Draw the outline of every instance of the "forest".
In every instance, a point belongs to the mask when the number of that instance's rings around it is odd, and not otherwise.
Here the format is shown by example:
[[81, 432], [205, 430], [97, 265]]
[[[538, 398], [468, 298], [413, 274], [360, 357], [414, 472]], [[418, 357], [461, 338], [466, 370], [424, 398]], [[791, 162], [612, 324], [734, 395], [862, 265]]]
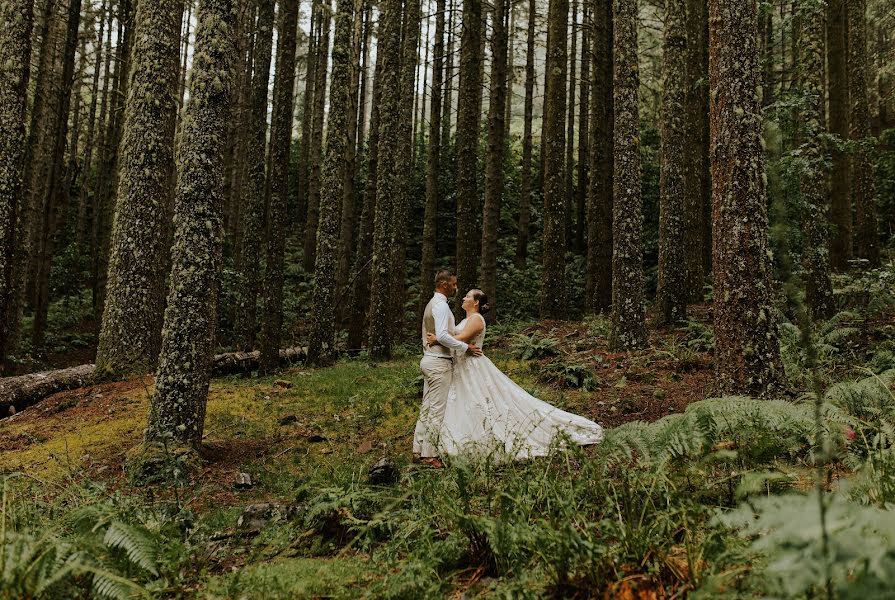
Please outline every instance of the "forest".
[[[895, 0], [0, 0], [0, 598], [451, 598], [588, 599], [893, 598], [895, 572]], [[449, 360], [448, 412], [493, 405], [496, 388], [463, 397], [460, 380], [485, 360], [519, 395], [595, 426], [600, 441], [576, 442], [570, 429], [556, 429], [538, 455], [507, 457], [504, 451], [420, 453], [416, 445], [436, 384], [425, 363], [445, 342], [465, 347]], [[476, 313], [488, 334], [461, 340]], [[442, 293], [450, 306], [433, 318]]]

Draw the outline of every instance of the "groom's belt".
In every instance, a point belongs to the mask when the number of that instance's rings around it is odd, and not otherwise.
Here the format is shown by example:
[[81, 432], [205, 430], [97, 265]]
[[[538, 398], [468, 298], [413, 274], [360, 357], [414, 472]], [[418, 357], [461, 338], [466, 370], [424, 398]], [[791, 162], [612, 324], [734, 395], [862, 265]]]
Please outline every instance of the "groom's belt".
[[424, 356], [437, 358], [444, 359], [452, 361], [454, 360], [454, 357], [449, 355], [442, 355], [431, 353], [425, 353]]

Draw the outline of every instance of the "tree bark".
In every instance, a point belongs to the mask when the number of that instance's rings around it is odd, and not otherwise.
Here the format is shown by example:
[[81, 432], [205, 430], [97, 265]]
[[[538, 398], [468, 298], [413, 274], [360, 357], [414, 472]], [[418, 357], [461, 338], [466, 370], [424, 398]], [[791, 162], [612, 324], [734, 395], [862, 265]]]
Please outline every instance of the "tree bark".
[[526, 49], [524, 117], [523, 130], [520, 201], [516, 250], [515, 255], [515, 265], [520, 270], [525, 268], [527, 259], [530, 222], [531, 218], [532, 174], [532, 160], [533, 146], [532, 135], [533, 103], [535, 79], [535, 44], [536, 0], [529, 0]]
[[608, 310], [612, 302], [612, 263], [614, 202], [613, 197], [613, 179], [614, 165], [613, 146], [614, 130], [613, 67], [612, 54], [614, 45], [612, 0], [596, 0], [594, 7], [592, 53], [593, 87], [591, 91], [590, 104], [592, 126], [590, 136], [590, 176], [588, 194], [588, 227], [586, 301], [587, 308], [594, 313]]
[[250, 121], [248, 180], [244, 196], [243, 226], [240, 279], [241, 287], [235, 327], [238, 348], [251, 350], [254, 346], [257, 328], [257, 299], [259, 291], [260, 252], [263, 245], [263, 236], [262, 232], [265, 202], [267, 118], [275, 0], [260, 0], [252, 78], [252, 99]]
[[344, 194], [345, 180], [349, 166], [345, 159], [348, 148], [354, 145], [354, 137], [348, 126], [349, 115], [353, 108], [351, 81], [352, 72], [354, 0], [338, 0], [332, 56], [332, 73], [329, 114], [327, 124], [328, 132], [323, 170], [323, 189], [320, 200], [320, 217], [317, 229], [317, 247], [314, 271], [314, 290], [315, 308], [312, 312], [312, 324], [308, 360], [311, 365], [322, 366], [332, 364], [336, 358], [335, 337], [335, 314], [337, 255], [332, 250], [338, 245], [340, 212]]
[[395, 204], [400, 193], [399, 179], [402, 175], [404, 166], [400, 163], [401, 155], [401, 102], [410, 100], [402, 97], [401, 72], [402, 47], [401, 42], [402, 20], [402, 0], [385, 0], [380, 6], [379, 46], [377, 54], [381, 53], [381, 68], [379, 80], [382, 89], [379, 101], [380, 109], [377, 165], [375, 173], [376, 183], [370, 301], [369, 336], [369, 353], [372, 360], [388, 360], [391, 356], [391, 332], [394, 286], [392, 281], [393, 273], [393, 240]]
[[686, 307], [689, 294], [686, 288], [684, 202], [687, 174], [686, 158], [688, 154], [686, 112], [687, 33], [686, 28], [687, 16], [684, 0], [666, 0], [663, 45], [663, 88], [660, 131], [661, 139], [659, 251], [657, 302], [657, 318], [659, 325], [670, 325], [686, 318]]
[[575, 237], [574, 223], [575, 207], [572, 202], [576, 198], [575, 189], [575, 155], [574, 151], [575, 139], [575, 128], [577, 69], [578, 35], [579, 26], [578, 17], [578, 0], [572, 0], [571, 47], [568, 55], [569, 69], [569, 74], [567, 104], [568, 110], [566, 145], [566, 154], [564, 174], [565, 178], [565, 240], [569, 249], [573, 249]]
[[454, 36], [455, 34], [455, 0], [448, 0], [448, 22], [447, 26], [446, 59], [444, 81], [444, 101], [442, 111], [442, 133], [441, 137], [443, 144], [450, 145], [452, 124], [453, 101], [452, 97], [453, 91], [454, 64], [455, 44]]
[[54, 108], [55, 112], [51, 159], [48, 181], [50, 185], [42, 199], [43, 214], [38, 242], [37, 269], [35, 277], [34, 317], [31, 342], [34, 349], [43, 349], [49, 305], [49, 282], [51, 262], [53, 257], [60, 217], [64, 226], [70, 195], [65, 163], [65, 152], [68, 138], [69, 116], [74, 79], [81, 6], [81, 0], [70, 0], [67, 13], [65, 40], [62, 56], [62, 69], [59, 89], [55, 91]]
[[419, 314], [421, 319], [426, 305], [434, 292], [435, 265], [437, 256], [437, 216], [440, 197], [439, 180], [441, 165], [441, 121], [444, 50], [445, 0], [436, 0], [436, 20], [433, 53], [432, 88], [430, 107], [430, 131], [429, 135], [426, 171], [426, 197], [421, 254], [420, 293]]
[[[407, 100], [400, 104], [399, 130], [398, 164], [413, 169], [413, 103], [411, 99], [415, 97], [416, 71], [419, 60], [419, 41], [421, 17], [421, 0], [407, 0], [404, 4], [404, 16], [401, 65], [401, 76], [399, 97]], [[393, 255], [391, 260], [392, 310], [395, 337], [399, 337], [405, 325], [405, 307], [406, 299], [408, 223], [412, 217], [412, 194], [411, 177], [397, 177], [397, 194], [393, 200], [393, 212], [391, 230]]]
[[[827, 7], [827, 50], [829, 114], [829, 129], [831, 134], [837, 136], [837, 141], [843, 143], [849, 138], [849, 87], [847, 61], [848, 52], [847, 35], [847, 19], [846, 0], [829, 0]], [[850, 192], [850, 166], [848, 156], [837, 143], [832, 146], [832, 164], [830, 196], [832, 231], [830, 242], [830, 256], [832, 268], [838, 271], [845, 271], [852, 256], [852, 210]]]
[[585, 3], [582, 20], [581, 54], [581, 80], [579, 98], [578, 151], [578, 182], [575, 188], [575, 215], [574, 248], [577, 253], [586, 255], [586, 207], [589, 184], [589, 139], [590, 119], [591, 49], [591, 33], [593, 26], [590, 5]]
[[[313, 272], [315, 266], [317, 229], [320, 211], [322, 176], [321, 172], [324, 113], [326, 102], [326, 89], [327, 85], [331, 13], [328, 7], [323, 7], [322, 12], [322, 34], [316, 51], [318, 67], [315, 72], [315, 89], [313, 109], [313, 122], [311, 143], [309, 151], [309, 171], [307, 215], [305, 220], [304, 237], [303, 266], [306, 272]], [[334, 210], [341, 211], [341, 202]], [[340, 212], [336, 212], [338, 218]]]
[[[23, 175], [25, 140], [25, 123], [31, 52], [31, 32], [33, 13], [33, 0], [0, 0], [0, 372], [2, 372], [9, 347], [9, 320], [12, 297], [15, 288], [13, 263], [16, 245], [16, 221], [24, 202]], [[0, 417], [4, 414], [0, 406]]]
[[638, 0], [615, 0], [614, 9], [614, 147], [613, 278], [610, 347], [616, 350], [629, 350], [642, 348], [646, 343], [643, 289], [643, 206], [641, 194], [641, 168], [638, 96], [639, 80], [637, 35], [638, 23]]
[[504, 189], [504, 165], [506, 153], [506, 113], [508, 45], [508, 34], [507, 29], [510, 0], [495, 0], [492, 19], [491, 56], [492, 56], [488, 127], [484, 201], [484, 214], [482, 232], [481, 275], [481, 289], [488, 297], [491, 310], [489, 317], [489, 322], [497, 322], [499, 306], [497, 292], [497, 277], [500, 230], [500, 215]]
[[563, 318], [565, 314], [565, 254], [566, 246], [565, 225], [566, 193], [564, 175], [566, 108], [567, 37], [569, 4], [567, 0], [550, 0], [548, 12], [548, 32], [546, 90], [544, 116], [544, 135], [541, 152], [546, 155], [544, 159], [543, 260], [540, 296], [540, 318]]
[[829, 273], [830, 265], [827, 229], [828, 225], [826, 152], [822, 142], [826, 135], [824, 96], [824, 6], [814, 3], [805, 3], [798, 8], [802, 25], [802, 39], [799, 62], [802, 74], [802, 92], [806, 100], [800, 115], [803, 165], [800, 182], [802, 206], [800, 211], [803, 240], [802, 262], [805, 273], [806, 301], [815, 318], [829, 318], [836, 310]]
[[236, 94], [232, 69], [236, 53], [233, 43], [233, 0], [200, 0], [197, 14], [196, 49], [190, 86], [190, 99], [185, 115], [183, 144], [179, 158], [179, 178], [175, 199], [175, 227], [171, 280], [162, 338], [162, 347], [156, 379], [156, 393], [151, 399], [146, 436], [146, 442], [161, 442], [168, 439], [194, 446], [201, 444], [214, 349], [217, 323], [218, 280], [221, 270], [223, 185], [224, 176], [222, 156], [231, 96]]
[[773, 392], [783, 375], [777, 338], [776, 318], [772, 304], [771, 265], [767, 237], [768, 223], [761, 135], [761, 116], [757, 93], [756, 4], [739, 0], [709, 0], [709, 20], [711, 148], [713, 199], [713, 230], [715, 364], [717, 393], [765, 395]]
[[687, 302], [697, 302], [703, 299], [703, 288], [706, 275], [711, 269], [711, 176], [709, 170], [709, 120], [708, 73], [708, 19], [707, 0], [686, 0], [687, 17], [686, 26], [687, 41], [686, 92], [684, 114], [688, 149], [685, 155], [687, 175], [683, 189], [684, 241], [684, 254], [682, 261], [686, 279], [682, 282]]
[[867, 41], [866, 0], [849, 0], [848, 5], [848, 62], [850, 107], [849, 122], [850, 139], [857, 144], [851, 158], [851, 197], [855, 213], [855, 255], [868, 260], [872, 269], [880, 265], [879, 239], [875, 206], [876, 196], [872, 150], [869, 146], [871, 133], [870, 126], [870, 109], [868, 93], [868, 66]]
[[267, 224], [267, 239], [265, 277], [264, 319], [262, 328], [261, 367], [262, 371], [271, 371], [277, 367], [277, 354], [282, 336], [285, 229], [287, 184], [290, 162], [292, 118], [298, 14], [298, 0], [282, 0], [280, 7], [280, 21], [274, 85], [270, 148], [271, 167], [269, 180], [270, 184], [270, 194]]
[[98, 17], [98, 31], [95, 44], [95, 61], [91, 86], [90, 105], [88, 112], [84, 157], [78, 185], [79, 206], [75, 228], [75, 237], [74, 241], [76, 250], [80, 256], [85, 235], [88, 210], [90, 206], [90, 175], [93, 164], [93, 156], [97, 124], [102, 129], [105, 125], [104, 120], [105, 110], [101, 110], [101, 118], [98, 124], [96, 118], [96, 113], [100, 95], [99, 90], [99, 80], [100, 72], [104, 71], [103, 87], [103, 104], [107, 93], [107, 84], [109, 69], [109, 60], [111, 52], [109, 45], [103, 47], [107, 15], [111, 13], [111, 6], [107, 4], [107, 0], [103, 0]]
[[481, 51], [482, 29], [482, 0], [463, 0], [462, 35], [461, 39], [456, 138], [456, 174], [455, 178], [457, 219], [456, 246], [456, 272], [459, 290], [469, 290], [477, 285], [481, 238], [481, 232], [479, 216], [482, 210], [477, 179], [480, 117], [480, 103], [482, 90], [481, 65], [483, 58]]
[[299, 231], [303, 230], [307, 214], [308, 202], [309, 165], [310, 149], [312, 145], [313, 133], [314, 101], [317, 64], [318, 32], [320, 25], [320, 12], [314, 9], [312, 2], [307, 52], [305, 64], [305, 87], [303, 97], [303, 103], [300, 146], [299, 146], [296, 206], [297, 220], [295, 225]]
[[183, 6], [181, 0], [163, 0], [156, 3], [138, 3], [136, 21], [141, 34], [136, 37], [135, 56], [126, 105], [121, 150], [121, 169], [111, 242], [107, 294], [97, 353], [97, 371], [104, 376], [147, 372], [155, 367], [160, 347], [164, 276], [160, 269], [165, 221], [170, 200], [170, 179], [173, 167], [174, 130], [169, 125], [177, 108], [176, 81], [169, 76], [176, 71], [179, 58], [180, 26]]

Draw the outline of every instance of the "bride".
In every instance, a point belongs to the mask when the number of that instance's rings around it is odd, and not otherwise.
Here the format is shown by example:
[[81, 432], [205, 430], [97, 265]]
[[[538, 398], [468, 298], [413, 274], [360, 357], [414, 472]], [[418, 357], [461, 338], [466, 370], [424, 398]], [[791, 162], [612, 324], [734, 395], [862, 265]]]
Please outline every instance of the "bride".
[[[566, 412], [532, 396], [503, 373], [485, 356], [463, 355], [454, 357], [453, 380], [439, 437], [442, 455], [472, 454], [482, 456], [490, 454], [519, 459], [546, 455], [557, 436], [563, 434], [573, 443], [580, 445], [596, 444], [603, 439], [603, 430], [600, 425], [583, 417]], [[486, 326], [483, 315], [489, 310], [487, 297], [481, 290], [472, 289], [463, 298], [462, 305], [467, 317], [458, 324], [453, 333], [455, 339], [483, 348]], [[433, 334], [428, 334], [427, 340], [430, 345], [439, 344]]]

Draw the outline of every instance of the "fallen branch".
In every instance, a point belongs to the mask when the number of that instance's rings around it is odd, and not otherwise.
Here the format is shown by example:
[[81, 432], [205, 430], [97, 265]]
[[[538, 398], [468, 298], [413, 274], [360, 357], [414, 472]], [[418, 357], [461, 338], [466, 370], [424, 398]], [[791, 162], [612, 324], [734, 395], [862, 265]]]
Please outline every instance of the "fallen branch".
[[[4, 418], [35, 404], [54, 393], [75, 389], [92, 385], [95, 365], [88, 364], [69, 368], [5, 378], [0, 378], [0, 418]], [[213, 376], [219, 376], [240, 373], [248, 373], [259, 368], [260, 362], [260, 351], [252, 352], [233, 352], [216, 355], [213, 360], [212, 371]], [[299, 346], [280, 350], [280, 365], [286, 365], [303, 361], [307, 351]]]

